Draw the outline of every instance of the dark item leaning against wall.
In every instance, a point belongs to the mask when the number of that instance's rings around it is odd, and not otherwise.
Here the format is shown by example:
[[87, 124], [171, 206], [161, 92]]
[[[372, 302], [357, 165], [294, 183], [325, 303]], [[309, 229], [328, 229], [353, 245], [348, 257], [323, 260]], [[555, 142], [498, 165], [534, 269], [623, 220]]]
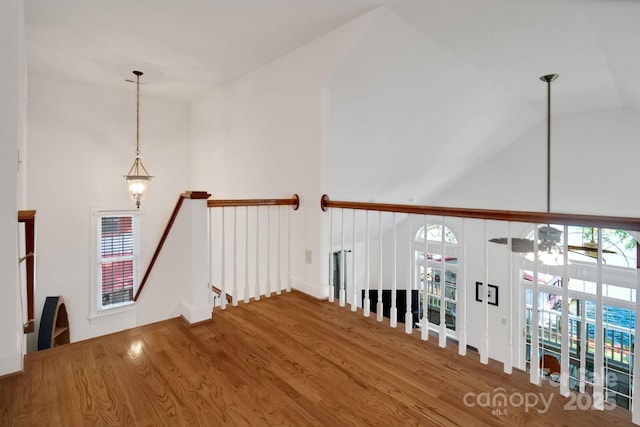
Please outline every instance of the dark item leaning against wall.
[[41, 318], [38, 339], [38, 351], [69, 343], [70, 339], [68, 317], [64, 301], [61, 296], [51, 296], [46, 298]]

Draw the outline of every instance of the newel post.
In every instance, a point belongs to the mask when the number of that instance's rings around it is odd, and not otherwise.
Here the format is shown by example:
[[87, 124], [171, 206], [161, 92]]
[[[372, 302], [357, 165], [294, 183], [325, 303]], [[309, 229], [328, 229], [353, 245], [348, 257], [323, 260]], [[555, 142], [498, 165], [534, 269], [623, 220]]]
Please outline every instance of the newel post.
[[188, 230], [190, 234], [189, 239], [191, 246], [190, 251], [191, 255], [190, 274], [186, 277], [185, 283], [175, 285], [183, 287], [180, 312], [183, 318], [191, 324], [211, 319], [212, 308], [209, 302], [208, 271], [209, 267], [208, 260], [208, 216], [207, 199], [211, 196], [207, 192], [185, 192], [184, 215], [189, 218], [190, 226]]

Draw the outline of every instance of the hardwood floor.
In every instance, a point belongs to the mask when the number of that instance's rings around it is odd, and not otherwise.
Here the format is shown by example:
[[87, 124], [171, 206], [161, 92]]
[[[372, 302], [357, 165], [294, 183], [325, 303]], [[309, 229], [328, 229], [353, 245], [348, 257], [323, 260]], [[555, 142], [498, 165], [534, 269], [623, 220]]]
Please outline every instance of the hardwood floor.
[[[386, 321], [381, 323], [330, 303], [317, 301], [300, 293], [294, 292], [214, 312], [213, 321], [190, 327], [179, 318], [91, 340], [27, 355], [24, 373], [0, 379], [0, 424], [4, 426], [23, 425], [97, 426], [102, 425], [198, 425], [207, 426], [240, 425], [244, 426], [307, 425], [323, 426], [368, 425], [393, 426], [416, 425], [504, 426], [525, 425], [630, 425], [630, 413], [618, 408], [608, 411], [563, 409], [571, 400], [559, 395], [558, 389], [548, 384], [539, 387], [528, 384], [528, 375], [519, 371], [510, 376], [503, 373], [501, 363], [482, 365], [476, 353], [460, 358], [454, 345], [442, 350], [435, 340], [421, 341], [418, 333], [406, 335], [403, 328], [391, 329]], [[494, 397], [502, 391], [513, 404], [503, 406], [481, 407], [482, 397]], [[520, 398], [531, 401], [541, 396], [550, 401], [548, 411], [542, 402], [527, 409]]]

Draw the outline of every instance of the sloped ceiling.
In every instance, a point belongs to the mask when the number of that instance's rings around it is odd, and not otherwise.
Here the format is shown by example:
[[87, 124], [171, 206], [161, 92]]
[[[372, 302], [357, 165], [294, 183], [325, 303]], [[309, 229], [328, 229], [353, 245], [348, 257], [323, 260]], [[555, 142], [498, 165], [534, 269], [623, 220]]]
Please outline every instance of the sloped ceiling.
[[193, 101], [310, 41], [374, 7], [374, 2], [367, 0], [102, 0], [95, 1], [74, 0], [26, 0], [25, 7], [27, 40], [28, 72], [61, 76], [86, 83], [123, 88], [125, 79], [133, 78], [132, 70], [144, 71], [145, 93], [183, 102]]
[[[335, 66], [326, 87], [330, 93], [326, 156], [326, 190], [336, 197], [351, 200], [369, 199], [381, 201], [428, 203], [439, 190], [503, 148], [523, 132], [539, 122], [544, 116], [526, 102], [510, 93], [501, 85], [476, 72], [472, 67], [387, 9], [377, 9], [362, 18], [368, 22], [367, 30], [361, 31], [358, 40], [351, 43], [349, 50]], [[532, 83], [542, 91], [546, 90], [544, 84], [536, 78]]]
[[[182, 102], [192, 102], [363, 15], [371, 16], [370, 31], [364, 33], [329, 76], [326, 85], [331, 94], [331, 116], [328, 146], [327, 188], [342, 197], [393, 202], [430, 202], [433, 197], [545, 119], [546, 92], [539, 76], [556, 72], [562, 77], [554, 83], [553, 115], [566, 115], [621, 108], [640, 110], [640, 1], [629, 0], [233, 0], [100, 0], [25, 0], [28, 73], [56, 76], [123, 90], [134, 69], [144, 70], [144, 93]], [[442, 161], [455, 157], [455, 168]]]
[[67, 0], [26, 0], [25, 4], [29, 72], [62, 76], [90, 83], [118, 87], [134, 68], [147, 72], [145, 92], [181, 101], [191, 101], [301, 46], [377, 6], [385, 6], [468, 65], [479, 75], [502, 86], [511, 94], [539, 109], [543, 98], [539, 90], [526, 84], [533, 77], [552, 72], [565, 76], [555, 109], [560, 114], [625, 106], [638, 109], [640, 103], [640, 12], [640, 2], [632, 0], [461, 0], [444, 2], [439, 0], [279, 0], [117, 0], [103, 1]]

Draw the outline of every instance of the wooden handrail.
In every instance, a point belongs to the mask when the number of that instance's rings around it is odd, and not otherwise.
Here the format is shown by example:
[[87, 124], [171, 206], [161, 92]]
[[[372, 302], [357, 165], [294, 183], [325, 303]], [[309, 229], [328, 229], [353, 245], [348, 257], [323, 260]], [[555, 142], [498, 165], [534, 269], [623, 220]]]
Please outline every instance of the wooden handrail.
[[582, 226], [590, 226], [602, 228], [611, 228], [635, 231], [640, 231], [640, 218], [556, 213], [521, 211], [493, 210], [412, 205], [371, 203], [344, 201], [332, 201], [326, 194], [321, 197], [321, 209], [326, 212], [329, 208], [337, 208], [391, 212], [412, 214], [431, 215], [492, 220], [547, 224], [556, 224]]
[[212, 200], [208, 200], [207, 205], [209, 208], [216, 207], [229, 207], [252, 206], [264, 206], [285, 205], [289, 205], [293, 207], [293, 210], [298, 210], [300, 203], [299, 195], [295, 194], [289, 199], [230, 199]]
[[167, 224], [146, 271], [135, 295], [134, 301], [137, 301], [144, 287], [156, 261], [176, 219], [178, 214], [185, 199], [208, 199], [211, 195], [205, 191], [189, 191], [180, 195], [175, 207]]
[[35, 281], [35, 220], [36, 210], [22, 210], [18, 212], [18, 222], [25, 224], [25, 249], [26, 255], [20, 259], [20, 262], [26, 260], [26, 284], [27, 306], [27, 322], [23, 328], [24, 333], [32, 333], [35, 329], [34, 303]]

